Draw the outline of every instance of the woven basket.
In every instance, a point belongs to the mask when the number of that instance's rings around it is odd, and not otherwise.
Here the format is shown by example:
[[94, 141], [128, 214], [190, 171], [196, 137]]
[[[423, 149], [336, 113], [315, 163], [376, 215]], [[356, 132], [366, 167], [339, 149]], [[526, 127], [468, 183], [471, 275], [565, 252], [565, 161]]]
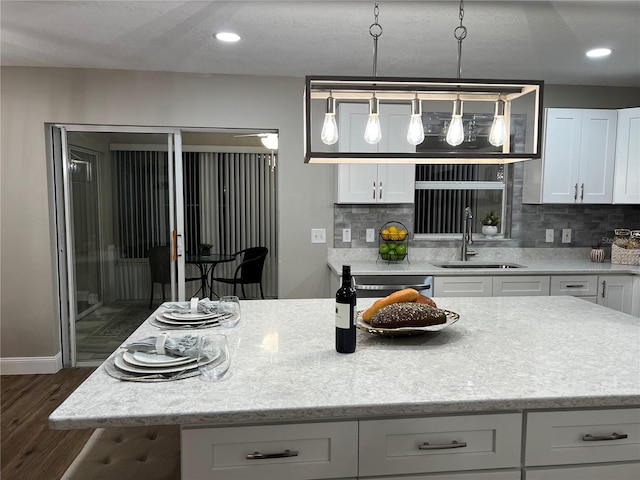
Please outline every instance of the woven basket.
[[619, 247], [614, 244], [612, 245], [611, 262], [613, 264], [620, 264], [640, 266], [640, 249], [627, 249]]

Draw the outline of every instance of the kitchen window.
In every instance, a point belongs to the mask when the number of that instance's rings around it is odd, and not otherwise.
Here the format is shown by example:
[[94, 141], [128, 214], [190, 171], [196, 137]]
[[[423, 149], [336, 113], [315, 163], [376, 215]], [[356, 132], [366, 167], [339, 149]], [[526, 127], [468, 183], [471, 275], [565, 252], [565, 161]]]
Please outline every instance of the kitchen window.
[[501, 219], [498, 228], [498, 236], [504, 233], [504, 222], [506, 207], [506, 182], [508, 165], [501, 165], [453, 164], [451, 165], [417, 165], [416, 169], [414, 226], [416, 239], [446, 239], [461, 234], [465, 207], [471, 207], [474, 218], [474, 232], [480, 232], [482, 225], [480, 220], [488, 212], [495, 211]]

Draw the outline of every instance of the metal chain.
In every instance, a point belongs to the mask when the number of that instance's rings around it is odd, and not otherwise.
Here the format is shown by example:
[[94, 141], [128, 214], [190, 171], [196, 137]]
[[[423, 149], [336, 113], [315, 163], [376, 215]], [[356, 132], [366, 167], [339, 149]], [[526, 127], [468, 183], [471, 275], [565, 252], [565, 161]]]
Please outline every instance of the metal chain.
[[377, 45], [378, 39], [382, 34], [382, 26], [378, 23], [379, 9], [379, 2], [380, 1], [376, 0], [374, 7], [374, 23], [369, 26], [369, 32], [373, 39], [374, 44], [373, 49], [373, 76], [375, 77], [377, 74]]
[[467, 37], [467, 28], [463, 25], [464, 11], [464, 0], [460, 0], [459, 11], [459, 16], [460, 22], [459, 26], [454, 29], [454, 36], [458, 42], [457, 70], [458, 79], [461, 78], [462, 68], [461, 70], [462, 41]]

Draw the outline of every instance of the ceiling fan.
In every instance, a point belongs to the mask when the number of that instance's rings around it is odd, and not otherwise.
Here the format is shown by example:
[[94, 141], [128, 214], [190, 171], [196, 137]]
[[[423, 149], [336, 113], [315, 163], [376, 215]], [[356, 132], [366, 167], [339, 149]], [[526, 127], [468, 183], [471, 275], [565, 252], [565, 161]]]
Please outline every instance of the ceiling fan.
[[254, 136], [259, 137], [263, 145], [267, 148], [271, 150], [278, 150], [278, 133], [253, 133], [251, 134], [234, 135], [237, 137], [243, 137]]

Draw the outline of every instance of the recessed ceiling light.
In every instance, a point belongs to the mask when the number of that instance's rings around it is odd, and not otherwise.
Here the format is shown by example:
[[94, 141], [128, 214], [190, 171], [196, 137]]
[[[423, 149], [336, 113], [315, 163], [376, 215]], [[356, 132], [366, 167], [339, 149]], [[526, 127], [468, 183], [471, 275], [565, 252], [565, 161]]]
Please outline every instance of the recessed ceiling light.
[[235, 42], [239, 41], [241, 37], [238, 35], [234, 33], [230, 32], [219, 32], [214, 34], [215, 38], [221, 41], [226, 42]]
[[609, 48], [596, 48], [586, 52], [587, 56], [592, 58], [605, 57], [611, 54], [612, 50]]

